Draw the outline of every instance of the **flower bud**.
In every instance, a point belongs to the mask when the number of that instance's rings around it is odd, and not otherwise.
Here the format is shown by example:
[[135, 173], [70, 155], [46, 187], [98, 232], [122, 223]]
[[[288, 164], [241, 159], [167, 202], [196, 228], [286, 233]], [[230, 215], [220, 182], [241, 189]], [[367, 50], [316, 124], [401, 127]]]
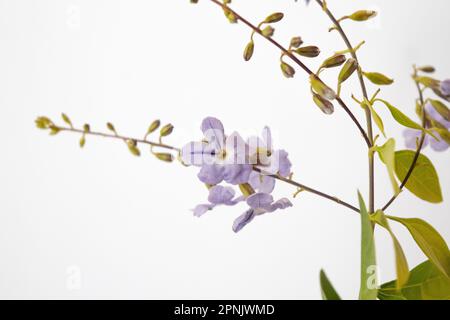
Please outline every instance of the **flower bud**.
[[424, 66], [417, 68], [417, 70], [425, 73], [434, 73], [436, 71], [434, 67], [432, 66]]
[[311, 58], [316, 57], [319, 55], [320, 55], [320, 49], [316, 46], [304, 46], [306, 47], [302, 47], [295, 50], [296, 53], [302, 56]]
[[89, 133], [91, 129], [90, 130], [90, 125], [88, 124], [84, 124], [83, 129], [85, 133]]
[[161, 128], [160, 132], [160, 136], [163, 137], [170, 135], [173, 131], [174, 128], [172, 124], [169, 124], [165, 125], [165, 126]]
[[268, 38], [273, 36], [275, 31], [274, 27], [268, 26], [262, 30], [262, 34], [264, 37], [268, 37]]
[[391, 79], [384, 75], [380, 73], [376, 72], [364, 72], [364, 76], [368, 79], [373, 83], [377, 85], [389, 85], [393, 83], [394, 81], [395, 80]]
[[358, 64], [356, 60], [352, 58], [351, 58], [347, 60], [347, 61], [341, 70], [341, 71], [338, 78], [340, 84], [344, 82], [355, 72], [358, 67]]
[[275, 23], [281, 21], [283, 19], [284, 15], [283, 13], [273, 13], [264, 20], [264, 23]]
[[107, 125], [108, 130], [109, 130], [114, 133], [116, 133], [116, 131], [114, 125], [112, 123], [108, 122]]
[[80, 138], [79, 144], [80, 148], [84, 148], [86, 141], [85, 135], [81, 135], [83, 136]]
[[324, 98], [328, 100], [334, 100], [337, 96], [335, 92], [321, 81], [315, 74], [311, 74], [310, 79], [311, 85], [313, 90], [319, 95]]
[[322, 64], [321, 68], [331, 68], [339, 66], [343, 64], [346, 60], [346, 59], [345, 55], [335, 55], [325, 60]]
[[324, 98], [317, 94], [314, 94], [313, 96], [313, 100], [317, 106], [321, 109], [321, 111], [328, 115], [332, 114], [334, 111], [334, 107], [332, 103], [328, 100]]
[[303, 43], [303, 41], [301, 37], [294, 37], [291, 39], [290, 46], [293, 48], [299, 48]]
[[152, 133], [157, 130], [160, 126], [161, 123], [160, 120], [156, 120], [152, 122], [147, 131], [147, 135], [151, 134]]
[[128, 140], [127, 143], [128, 148], [131, 154], [138, 157], [141, 155], [140, 151], [137, 146], [137, 142], [134, 140]]
[[376, 11], [366, 10], [362, 10], [358, 11], [349, 16], [348, 18], [354, 21], [366, 21], [377, 16], [377, 12]]
[[61, 116], [64, 122], [70, 126], [71, 128], [73, 127], [72, 123], [70, 119], [66, 114], [62, 113]]
[[48, 129], [52, 122], [49, 118], [42, 116], [43, 117], [38, 117], [35, 121], [36, 127], [40, 129]]
[[293, 78], [295, 74], [295, 69], [291, 66], [288, 64], [284, 62], [282, 62], [281, 65], [281, 69], [283, 73], [283, 75], [287, 78]]
[[244, 59], [245, 61], [249, 61], [252, 57], [254, 52], [254, 42], [252, 41], [250, 41], [247, 45], [244, 51]]
[[173, 162], [174, 159], [172, 154], [166, 153], [155, 153], [154, 155], [160, 160], [166, 162]]

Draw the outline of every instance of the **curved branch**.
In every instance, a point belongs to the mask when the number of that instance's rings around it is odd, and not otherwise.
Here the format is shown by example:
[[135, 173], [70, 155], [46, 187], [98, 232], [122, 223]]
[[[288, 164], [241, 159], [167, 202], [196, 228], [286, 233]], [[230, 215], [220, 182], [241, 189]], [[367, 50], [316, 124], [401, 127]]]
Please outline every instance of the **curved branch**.
[[[409, 170], [407, 174], [403, 180], [400, 186], [400, 191], [402, 191], [408, 182], [416, 166], [418, 160], [422, 151], [425, 140], [426, 134], [423, 130], [413, 161]], [[424, 129], [426, 126], [426, 116], [425, 103], [422, 90], [421, 91], [420, 84], [416, 81], [415, 81], [417, 88], [419, 92], [419, 97], [422, 108], [422, 125]], [[382, 209], [383, 211], [387, 210], [390, 206], [398, 197], [400, 193], [398, 193], [391, 198]]]
[[[180, 149], [166, 144], [153, 142], [143, 139], [138, 139], [130, 137], [125, 136], [92, 131], [86, 132], [81, 129], [72, 128], [68, 127], [57, 127], [62, 133], [63, 131], [81, 134], [101, 137], [121, 140], [125, 142], [131, 140], [137, 143], [149, 145], [153, 147], [157, 147], [162, 148], [173, 151], [180, 152]], [[269, 176], [313, 194], [332, 201], [348, 208], [354, 211], [359, 213], [360, 210], [346, 202], [341, 200], [336, 197], [332, 196], [300, 183], [277, 175], [267, 175]], [[252, 168], [255, 172], [262, 173], [260, 169], [256, 168]]]
[[[284, 47], [278, 42], [271, 37], [265, 37], [260, 29], [256, 26], [251, 23], [229, 7], [217, 0], [209, 0], [213, 3], [221, 7], [221, 8], [225, 8], [235, 16], [237, 20], [239, 20], [250, 28], [256, 33], [260, 35], [275, 46], [282, 51], [284, 55], [288, 57], [305, 71], [309, 75], [314, 74], [302, 61], [291, 52]], [[339, 97], [335, 100], [337, 100], [339, 104], [350, 117], [355, 124], [358, 128], [365, 141], [369, 148], [372, 147], [372, 142], [362, 126], [342, 99]], [[320, 78], [316, 75], [319, 80], [323, 82]]]

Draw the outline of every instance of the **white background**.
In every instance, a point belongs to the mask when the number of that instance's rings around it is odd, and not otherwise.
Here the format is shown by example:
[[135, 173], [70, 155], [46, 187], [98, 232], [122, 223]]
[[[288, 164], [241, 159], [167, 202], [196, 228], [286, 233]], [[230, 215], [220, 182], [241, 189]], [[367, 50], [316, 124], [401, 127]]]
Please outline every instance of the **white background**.
[[[355, 203], [357, 188], [367, 194], [367, 150], [355, 127], [340, 108], [332, 117], [323, 115], [311, 102], [306, 75], [299, 70], [295, 80], [284, 79], [279, 70], [279, 52], [263, 39], [257, 38], [254, 59], [248, 64], [242, 60], [242, 51], [251, 32], [242, 25], [229, 25], [218, 8], [205, 0], [194, 6], [187, 0], [156, 1], [78, 0], [0, 0], [0, 132], [2, 139], [0, 163], [0, 298], [162, 298], [200, 299], [212, 298], [287, 299], [320, 298], [318, 271], [324, 268], [343, 298], [356, 298], [359, 286], [360, 222], [357, 214], [310, 194], [303, 194], [294, 201], [294, 208], [259, 218], [237, 235], [231, 231], [232, 222], [245, 208], [221, 208], [197, 220], [189, 210], [207, 198], [206, 189], [196, 179], [196, 169], [155, 161], [145, 148], [143, 158], [133, 158], [122, 143], [89, 137], [84, 151], [77, 147], [79, 137], [69, 134], [50, 137], [34, 128], [35, 116], [46, 115], [58, 120], [60, 112], [65, 111], [79, 127], [88, 121], [94, 129], [104, 130], [106, 121], [112, 121], [121, 133], [140, 137], [154, 118], [175, 124], [176, 129], [169, 141], [177, 146], [200, 137], [199, 124], [204, 116], [213, 115], [222, 119], [229, 131], [237, 130], [244, 135], [258, 134], [264, 125], [271, 126], [278, 146], [289, 150], [297, 180]], [[440, 79], [450, 76], [448, 33], [450, 21], [441, 15], [450, 9], [449, 1], [329, 0], [329, 6], [338, 16], [367, 8], [379, 10], [381, 15], [371, 23], [344, 23], [354, 44], [366, 39], [367, 43], [359, 52], [365, 70], [383, 72], [395, 78], [395, 85], [383, 89], [382, 96], [413, 117], [416, 92], [410, 77], [412, 64], [435, 64]], [[276, 38], [286, 44], [293, 35], [301, 35], [307, 43], [322, 47], [323, 58], [345, 47], [336, 34], [326, 32], [331, 23], [314, 2], [307, 9], [302, 1], [236, 0], [233, 7], [255, 23], [274, 11], [285, 11], [286, 19], [277, 26]], [[388, 212], [394, 215], [426, 218], [449, 240], [450, 206], [448, 201], [440, 205], [427, 204], [405, 192]], [[395, 276], [392, 244], [386, 233], [377, 230], [377, 247], [382, 281], [390, 280]], [[439, 171], [444, 195], [447, 201], [450, 195], [449, 155], [427, 151]], [[426, 259], [404, 229], [394, 225], [412, 267]], [[392, 192], [385, 168], [380, 165], [377, 169], [377, 204], [382, 206]], [[397, 137], [399, 148], [403, 147], [401, 131], [380, 106], [388, 134]], [[351, 79], [343, 93], [360, 95], [356, 79]], [[295, 190], [279, 183], [276, 196], [290, 196]], [[347, 98], [353, 112], [364, 122], [362, 110]], [[320, 59], [304, 61], [314, 69], [319, 65]], [[329, 81], [335, 81], [335, 71], [323, 76]]]

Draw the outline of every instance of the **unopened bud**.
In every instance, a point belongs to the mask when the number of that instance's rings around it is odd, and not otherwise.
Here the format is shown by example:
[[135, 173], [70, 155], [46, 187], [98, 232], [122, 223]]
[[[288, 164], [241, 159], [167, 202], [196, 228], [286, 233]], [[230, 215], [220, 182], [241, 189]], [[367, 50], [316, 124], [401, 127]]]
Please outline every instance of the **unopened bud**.
[[303, 43], [303, 41], [301, 37], [294, 37], [291, 39], [290, 46], [293, 48], [299, 48]]
[[266, 37], [272, 37], [274, 35], [275, 29], [273, 27], [269, 26], [268, 26], [262, 30], [262, 35]]
[[161, 128], [160, 132], [160, 136], [163, 137], [170, 135], [173, 131], [174, 128], [172, 124], [169, 124], [165, 125], [165, 126]]
[[286, 78], [290, 78], [294, 77], [295, 73], [295, 69], [291, 66], [288, 64], [284, 62], [282, 62], [281, 65], [281, 69], [283, 73], [283, 74]]
[[302, 56], [311, 58], [316, 57], [319, 55], [320, 55], [320, 49], [316, 46], [304, 46], [306, 47], [302, 47], [295, 50], [296, 53]]
[[314, 94], [313, 96], [313, 100], [318, 107], [319, 107], [321, 111], [328, 115], [332, 114], [334, 111], [334, 107], [332, 103], [328, 100], [324, 98], [317, 94]]
[[283, 13], [273, 13], [264, 20], [264, 23], [275, 23], [281, 21], [283, 19], [284, 15]]
[[349, 58], [341, 70], [338, 79], [340, 84], [344, 82], [355, 72], [358, 67], [358, 64], [356, 60], [352, 58]]
[[174, 159], [172, 154], [166, 153], [155, 153], [154, 155], [160, 160], [166, 162], [173, 162]]
[[255, 193], [255, 191], [250, 184], [246, 183], [244, 184], [240, 184], [239, 187], [242, 193], [245, 197], [249, 197], [251, 195]]
[[334, 100], [336, 97], [336, 93], [330, 88], [321, 81], [315, 74], [311, 74], [310, 79], [311, 85], [314, 91], [319, 95], [324, 98], [328, 100]]
[[156, 120], [152, 122], [147, 131], [147, 134], [150, 134], [157, 130], [159, 128], [161, 123], [160, 120]]
[[35, 121], [36, 127], [40, 129], [48, 129], [52, 122], [49, 118], [42, 116], [43, 117], [38, 117]]
[[376, 11], [366, 10], [362, 10], [358, 11], [349, 16], [348, 18], [354, 21], [366, 21], [377, 16], [377, 12]]
[[244, 59], [245, 61], [249, 61], [252, 57], [254, 52], [254, 42], [252, 41], [250, 41], [247, 45], [244, 51]]
[[324, 68], [331, 68], [339, 66], [343, 64], [346, 60], [346, 59], [345, 55], [336, 55], [327, 59], [323, 62], [321, 67]]

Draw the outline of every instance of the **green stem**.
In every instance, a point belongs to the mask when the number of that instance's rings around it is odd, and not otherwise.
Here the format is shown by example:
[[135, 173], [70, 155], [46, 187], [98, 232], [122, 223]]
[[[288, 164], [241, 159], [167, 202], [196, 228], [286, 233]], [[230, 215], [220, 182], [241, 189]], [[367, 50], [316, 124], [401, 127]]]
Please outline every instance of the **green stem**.
[[[356, 52], [353, 47], [350, 41], [342, 27], [339, 22], [330, 11], [326, 5], [326, 8], [321, 0], [315, 0], [323, 9], [333, 23], [344, 41], [350, 52], [353, 58], [359, 65], [359, 61]], [[375, 204], [375, 178], [374, 157], [369, 157], [369, 212], [372, 213], [374, 212]], [[365, 108], [366, 121], [367, 127], [367, 134], [370, 142], [369, 147], [370, 149], [373, 145], [373, 132], [372, 117], [371, 112], [369, 108]], [[366, 86], [364, 80], [362, 69], [358, 66], [357, 72], [362, 92], [365, 99], [369, 100]]]

